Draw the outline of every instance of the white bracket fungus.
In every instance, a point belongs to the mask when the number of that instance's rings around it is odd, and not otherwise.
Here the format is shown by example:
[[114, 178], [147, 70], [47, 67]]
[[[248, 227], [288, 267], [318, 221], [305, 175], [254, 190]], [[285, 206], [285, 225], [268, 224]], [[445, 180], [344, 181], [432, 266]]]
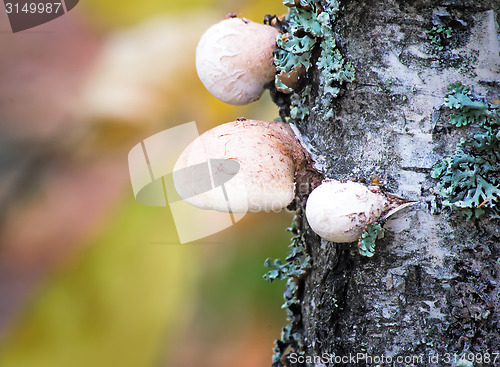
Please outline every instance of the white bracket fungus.
[[[284, 123], [242, 119], [220, 125], [204, 133], [185, 149], [175, 164], [173, 178], [175, 187], [179, 195], [187, 202], [199, 208], [228, 212], [228, 201], [230, 211], [236, 213], [280, 210], [288, 206], [295, 198], [295, 186], [296, 172], [303, 171], [309, 157], [290, 127]], [[214, 190], [207, 190], [198, 177], [194, 177], [187, 168], [212, 160], [229, 160], [238, 161], [237, 170], [226, 174], [234, 176], [224, 184], [224, 196]]]
[[274, 52], [276, 48], [276, 39], [279, 32], [276, 28], [267, 25], [259, 24], [243, 18], [225, 19], [209, 28], [200, 39], [196, 52], [196, 67], [200, 79], [209, 92], [218, 99], [229, 104], [238, 105], [248, 104], [259, 99], [265, 90], [266, 86], [274, 80], [276, 72], [276, 68], [274, 64]]
[[358, 240], [369, 223], [376, 222], [397, 211], [392, 209], [408, 206], [407, 202], [392, 195], [384, 194], [377, 186], [368, 187], [363, 184], [354, 182], [342, 182], [334, 180], [325, 180], [322, 184], [313, 190], [309, 196], [306, 205], [306, 218], [313, 231], [326, 240], [339, 243], [350, 243]]

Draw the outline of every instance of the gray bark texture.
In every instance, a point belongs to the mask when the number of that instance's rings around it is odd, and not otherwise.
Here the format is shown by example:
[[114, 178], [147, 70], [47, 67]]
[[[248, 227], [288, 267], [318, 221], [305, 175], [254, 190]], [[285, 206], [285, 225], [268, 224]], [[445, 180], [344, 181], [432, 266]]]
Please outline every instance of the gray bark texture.
[[[309, 229], [305, 216], [300, 217], [307, 250], [312, 259], [310, 272], [300, 281], [300, 305], [293, 311], [300, 321], [293, 327], [303, 333], [306, 359], [282, 361], [288, 366], [436, 366], [469, 365], [454, 359], [467, 353], [477, 354], [473, 366], [500, 365], [500, 357], [493, 363], [494, 353], [500, 353], [500, 317], [499, 282], [500, 234], [499, 221], [486, 218], [466, 220], [462, 215], [450, 214], [441, 205], [437, 183], [430, 175], [432, 167], [444, 157], [454, 152], [459, 139], [472, 133], [473, 127], [457, 128], [449, 123], [450, 111], [442, 105], [448, 85], [457, 81], [473, 86], [475, 92], [492, 101], [500, 99], [500, 67], [498, 23], [500, 14], [500, 2], [496, 0], [472, 1], [385, 0], [380, 2], [362, 1], [342, 1], [334, 25], [338, 47], [343, 55], [356, 69], [356, 81], [341, 86], [342, 92], [334, 102], [334, 117], [326, 120], [312, 108], [321, 104], [324, 96], [317, 92], [321, 72], [314, 68], [310, 74], [312, 89], [308, 102], [311, 112], [306, 118], [293, 120], [303, 136], [313, 147], [322, 172], [326, 177], [343, 180], [364, 179], [368, 182], [379, 179], [384, 190], [418, 203], [396, 214], [387, 221], [385, 238], [377, 241], [375, 257], [361, 257], [355, 244], [335, 244], [321, 239]], [[427, 52], [431, 46], [427, 32], [437, 17], [449, 24], [455, 33], [446, 50]], [[392, 357], [392, 363], [367, 359], [319, 361], [322, 356], [347, 357], [365, 352], [367, 357], [381, 356]], [[478, 361], [487, 354], [492, 355], [490, 363]], [[331, 1], [324, 0], [320, 4], [328, 11]]]

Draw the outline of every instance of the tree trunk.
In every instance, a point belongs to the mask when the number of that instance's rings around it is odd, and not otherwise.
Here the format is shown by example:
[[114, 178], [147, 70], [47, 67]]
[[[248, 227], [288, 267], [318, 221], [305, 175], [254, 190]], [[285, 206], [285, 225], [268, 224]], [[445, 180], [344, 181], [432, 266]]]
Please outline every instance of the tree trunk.
[[[303, 214], [299, 219], [305, 246], [311, 259], [309, 272], [296, 281], [299, 290], [293, 290], [300, 302], [289, 310], [292, 337], [277, 344], [283, 355], [277, 365], [300, 366], [401, 366], [500, 365], [500, 319], [499, 281], [500, 235], [499, 220], [486, 216], [468, 219], [459, 213], [451, 214], [443, 205], [437, 180], [431, 177], [432, 166], [455, 151], [460, 139], [480, 130], [477, 126], [456, 127], [449, 123], [450, 109], [443, 105], [448, 85], [460, 81], [491, 102], [500, 99], [500, 66], [498, 25], [500, 4], [497, 0], [471, 1], [342, 1], [336, 14], [334, 1], [322, 0], [321, 5], [331, 16], [338, 48], [343, 56], [356, 70], [356, 81], [339, 84], [340, 94], [332, 100], [333, 116], [318, 107], [328, 104], [331, 97], [319, 86], [324, 82], [322, 72], [314, 63], [309, 72], [310, 92], [302, 104], [310, 110], [308, 115], [291, 119], [311, 147], [325, 177], [343, 180], [364, 179], [368, 182], [380, 182], [383, 190], [418, 203], [392, 216], [385, 224], [385, 238], [377, 241], [376, 254], [371, 258], [361, 257], [355, 244], [336, 244], [323, 240], [311, 231]], [[436, 25], [453, 30], [449, 38]], [[473, 365], [458, 360], [463, 357], [473, 359]], [[317, 61], [319, 52], [317, 48], [313, 55]]]

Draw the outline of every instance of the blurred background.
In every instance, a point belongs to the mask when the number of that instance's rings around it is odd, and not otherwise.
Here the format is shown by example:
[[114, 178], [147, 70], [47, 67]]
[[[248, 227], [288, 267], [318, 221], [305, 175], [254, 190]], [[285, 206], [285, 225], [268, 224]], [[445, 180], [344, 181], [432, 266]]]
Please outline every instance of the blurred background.
[[279, 115], [267, 92], [259, 101], [243, 108], [226, 105], [212, 97], [199, 82], [194, 65], [197, 40], [206, 29], [232, 11], [260, 23], [266, 14], [280, 15], [288, 11], [280, 1], [174, 0], [82, 0], [74, 10], [51, 22], [13, 35], [3, 5], [0, 14], [0, 303], [0, 367], [118, 366], [123, 367], [270, 366], [273, 344], [286, 320], [281, 308], [283, 283], [269, 284], [263, 280], [265, 258], [285, 257], [290, 236], [285, 230], [293, 219], [290, 213], [250, 214], [231, 228], [201, 241], [182, 245], [164, 243], [175, 236], [175, 228], [168, 208], [140, 206], [134, 199], [127, 164], [128, 151], [146, 137], [179, 124], [196, 121], [200, 132], [240, 117], [271, 120]]

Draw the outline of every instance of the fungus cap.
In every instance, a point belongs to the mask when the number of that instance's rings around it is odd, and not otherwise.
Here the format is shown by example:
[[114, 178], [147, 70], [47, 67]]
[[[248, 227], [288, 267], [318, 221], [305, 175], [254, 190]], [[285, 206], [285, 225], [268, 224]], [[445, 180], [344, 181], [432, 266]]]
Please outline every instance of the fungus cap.
[[[303, 149], [290, 127], [284, 123], [253, 120], [243, 120], [230, 122], [216, 127], [204, 133], [185, 149], [175, 164], [173, 178], [176, 191], [185, 201], [198, 208], [237, 213], [279, 210], [289, 205], [295, 197], [295, 173], [305, 162]], [[184, 174], [185, 169], [212, 160], [227, 160], [233, 160], [239, 163], [239, 172], [226, 172], [233, 177], [224, 183], [224, 193], [220, 186], [207, 191], [200, 184], [200, 178], [189, 174]]]
[[274, 64], [274, 52], [276, 48], [276, 37], [279, 32], [276, 28], [239, 18], [225, 19], [209, 28], [200, 39], [196, 52], [196, 67], [200, 79], [209, 92], [221, 101], [235, 105], [243, 105], [258, 100], [264, 92], [266, 85], [273, 81], [276, 73], [276, 68]]
[[348, 243], [353, 242], [359, 239], [368, 223], [375, 221], [380, 218], [382, 214], [390, 208], [390, 204], [386, 197], [382, 194], [373, 192], [366, 186], [360, 183], [350, 182], [343, 183], [335, 180], [327, 180], [312, 191], [308, 198], [306, 205], [306, 216], [309, 224], [314, 232], [323, 238], [329, 241], [341, 243]]

